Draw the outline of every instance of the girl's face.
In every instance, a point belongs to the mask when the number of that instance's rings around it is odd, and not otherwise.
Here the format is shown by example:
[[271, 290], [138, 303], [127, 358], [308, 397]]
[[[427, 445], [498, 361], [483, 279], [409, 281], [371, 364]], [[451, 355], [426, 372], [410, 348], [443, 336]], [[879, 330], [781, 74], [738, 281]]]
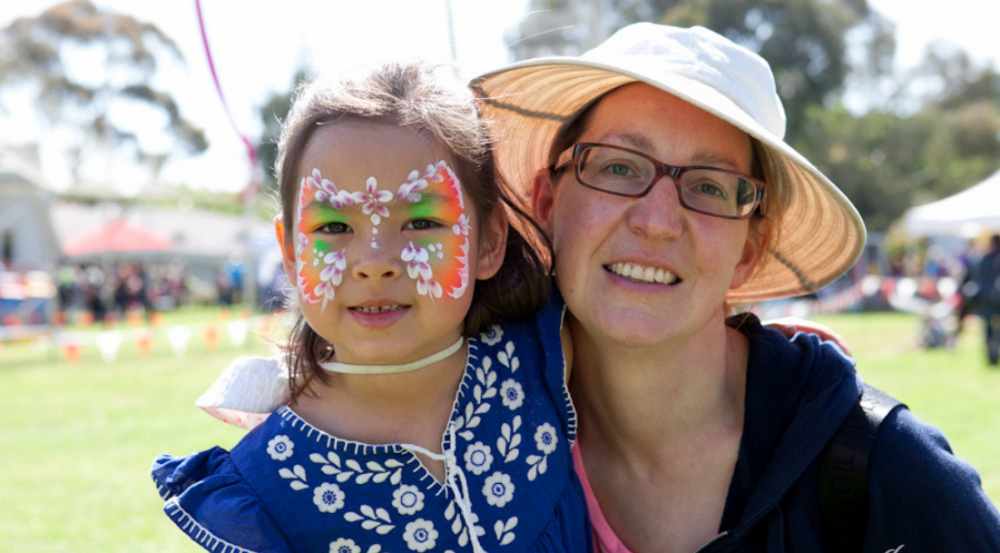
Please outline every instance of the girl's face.
[[[681, 206], [672, 179], [660, 179], [645, 198], [618, 197], [579, 185], [572, 167], [554, 176], [543, 170], [535, 181], [534, 205], [537, 218], [553, 241], [557, 282], [573, 316], [588, 334], [629, 346], [650, 346], [689, 336], [714, 318], [721, 318], [727, 291], [747, 281], [757, 261], [757, 244], [749, 239], [747, 220], [729, 220], [693, 212]], [[644, 84], [632, 84], [612, 92], [594, 106], [588, 127], [578, 141], [619, 145], [637, 150], [669, 164], [710, 166], [749, 173], [752, 162], [748, 135], [718, 118], [660, 90]]]
[[312, 329], [335, 346], [337, 362], [359, 364], [395, 364], [415, 361], [446, 348], [461, 336], [472, 299], [474, 280], [492, 277], [502, 261], [505, 232], [495, 233], [481, 245], [478, 216], [449, 164], [450, 155], [433, 140], [407, 127], [350, 121], [320, 127], [308, 141], [301, 160], [296, 215], [287, 235], [281, 221], [275, 222], [289, 281], [295, 284], [301, 309]]

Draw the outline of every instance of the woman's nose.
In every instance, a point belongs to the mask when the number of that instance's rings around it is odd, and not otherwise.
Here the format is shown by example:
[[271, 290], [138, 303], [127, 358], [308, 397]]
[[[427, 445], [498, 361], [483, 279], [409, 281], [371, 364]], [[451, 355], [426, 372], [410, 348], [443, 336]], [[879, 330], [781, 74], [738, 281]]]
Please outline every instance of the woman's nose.
[[646, 196], [635, 199], [628, 213], [628, 224], [630, 229], [636, 233], [652, 239], [663, 239], [676, 238], [682, 232], [684, 208], [680, 202], [679, 193], [673, 178], [666, 176], [661, 176]]
[[367, 282], [378, 282], [384, 279], [390, 280], [399, 277], [403, 270], [403, 264], [399, 252], [390, 251], [373, 240], [370, 244], [359, 246], [357, 261], [351, 270], [353, 277], [357, 280]]

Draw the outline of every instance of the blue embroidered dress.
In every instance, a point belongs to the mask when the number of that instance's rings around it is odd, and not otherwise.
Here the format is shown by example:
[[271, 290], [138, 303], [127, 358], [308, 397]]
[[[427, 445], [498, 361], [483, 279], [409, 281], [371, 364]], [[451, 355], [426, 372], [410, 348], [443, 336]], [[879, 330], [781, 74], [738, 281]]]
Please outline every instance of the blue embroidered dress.
[[467, 364], [441, 448], [446, 454], [447, 482], [438, 482], [413, 454], [421, 449], [406, 445], [371, 445], [339, 439], [311, 426], [284, 405], [228, 452], [218, 447], [185, 457], [162, 455], [155, 461], [151, 473], [165, 502], [164, 511], [180, 528], [209, 551], [381, 553], [413, 551], [578, 552], [591, 550], [585, 499], [572, 467], [571, 446], [576, 434], [576, 419], [565, 382], [565, 367], [559, 339], [563, 308], [558, 298], [530, 321], [498, 327], [469, 340]]

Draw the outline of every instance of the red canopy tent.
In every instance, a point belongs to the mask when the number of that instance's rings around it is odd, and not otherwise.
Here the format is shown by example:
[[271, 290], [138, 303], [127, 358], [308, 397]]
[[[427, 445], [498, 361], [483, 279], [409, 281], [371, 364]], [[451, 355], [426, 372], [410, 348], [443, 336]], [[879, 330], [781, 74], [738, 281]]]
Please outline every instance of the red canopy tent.
[[116, 219], [101, 227], [86, 232], [67, 241], [63, 245], [63, 253], [68, 256], [90, 256], [111, 253], [137, 253], [169, 250], [173, 245], [172, 239], [157, 233], [124, 219]]

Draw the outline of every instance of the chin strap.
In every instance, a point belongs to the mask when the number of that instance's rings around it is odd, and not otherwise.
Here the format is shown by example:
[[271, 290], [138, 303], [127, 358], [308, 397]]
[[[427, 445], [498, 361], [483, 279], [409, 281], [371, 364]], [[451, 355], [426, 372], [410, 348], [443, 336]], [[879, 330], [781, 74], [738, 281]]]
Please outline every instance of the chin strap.
[[461, 336], [456, 342], [447, 348], [432, 355], [410, 363], [398, 365], [355, 365], [335, 362], [321, 363], [318, 365], [326, 371], [350, 374], [390, 374], [414, 371], [451, 356], [461, 348], [465, 340]]
[[422, 447], [410, 444], [400, 444], [405, 449], [412, 452], [418, 452], [431, 458], [445, 463], [446, 473], [446, 485], [455, 495], [454, 501], [458, 505], [466, 527], [474, 553], [486, 553], [479, 542], [474, 523], [470, 497], [467, 480], [457, 461], [455, 454], [456, 440], [454, 425], [449, 423], [448, 431], [449, 439], [449, 448], [442, 454], [436, 454]]

